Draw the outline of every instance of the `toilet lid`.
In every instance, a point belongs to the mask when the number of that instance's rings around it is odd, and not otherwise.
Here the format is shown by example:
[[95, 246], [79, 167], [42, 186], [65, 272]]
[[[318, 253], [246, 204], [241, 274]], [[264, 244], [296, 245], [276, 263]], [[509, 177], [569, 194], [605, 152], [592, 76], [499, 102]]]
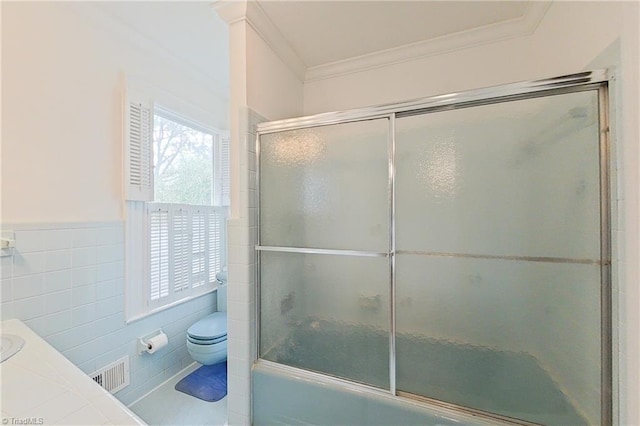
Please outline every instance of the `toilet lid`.
[[188, 335], [198, 339], [205, 339], [203, 340], [213, 339], [227, 334], [227, 319], [226, 312], [215, 312], [203, 318], [192, 325], [187, 331]]

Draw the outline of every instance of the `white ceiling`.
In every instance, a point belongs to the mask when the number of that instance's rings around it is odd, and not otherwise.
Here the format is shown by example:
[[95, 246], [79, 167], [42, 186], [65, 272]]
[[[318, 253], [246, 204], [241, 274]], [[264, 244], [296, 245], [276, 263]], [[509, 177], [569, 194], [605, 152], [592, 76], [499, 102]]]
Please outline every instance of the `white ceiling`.
[[287, 1], [259, 0], [263, 11], [279, 30], [306, 66], [313, 67], [393, 48], [521, 18], [528, 10], [531, 2], [503, 1], [341, 1]]
[[[437, 51], [442, 43], [456, 37], [456, 48], [466, 47], [471, 41], [478, 42], [477, 31], [500, 29], [487, 38], [522, 35], [522, 25], [514, 30], [514, 25], [529, 20], [524, 32], [536, 26], [550, 2], [530, 1], [494, 1], [368, 0], [346, 1], [324, 0], [256, 0], [257, 8], [274, 31], [262, 34], [268, 38], [276, 34], [279, 41], [269, 40], [276, 51], [302, 78], [309, 79], [321, 67], [332, 72], [330, 64], [348, 62], [352, 69], [364, 66], [363, 62], [352, 58], [366, 58], [371, 66], [370, 58], [378, 55], [377, 62], [384, 61], [383, 52], [402, 51], [406, 57], [415, 57], [427, 43]], [[235, 0], [207, 0], [203, 1], [109, 1], [93, 3], [98, 9], [127, 26], [210, 79], [219, 87], [229, 87], [229, 59], [227, 26], [212, 7], [213, 2], [231, 2]]]

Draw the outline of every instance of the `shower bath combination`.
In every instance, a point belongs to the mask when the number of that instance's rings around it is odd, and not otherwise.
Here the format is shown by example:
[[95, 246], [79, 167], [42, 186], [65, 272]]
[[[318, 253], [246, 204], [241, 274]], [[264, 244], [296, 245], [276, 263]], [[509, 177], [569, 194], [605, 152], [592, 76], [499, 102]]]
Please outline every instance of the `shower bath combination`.
[[[378, 107], [260, 124], [258, 130], [259, 241], [256, 250], [258, 269], [258, 359], [254, 367], [254, 424], [289, 422], [367, 424], [403, 423], [482, 424], [612, 424], [611, 252], [607, 72], [593, 71], [551, 79], [508, 85]], [[318, 400], [334, 402], [334, 409], [313, 409]], [[331, 387], [345, 392], [338, 398], [325, 393]]]

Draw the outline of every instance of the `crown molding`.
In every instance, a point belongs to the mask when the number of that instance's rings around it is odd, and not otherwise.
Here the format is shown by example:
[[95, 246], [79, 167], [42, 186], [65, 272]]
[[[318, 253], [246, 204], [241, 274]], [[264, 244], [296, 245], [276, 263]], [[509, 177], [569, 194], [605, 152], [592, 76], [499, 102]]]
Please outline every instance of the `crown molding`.
[[257, 1], [248, 1], [247, 14], [248, 22], [270, 47], [291, 70], [297, 76], [300, 81], [304, 81], [305, 74], [307, 67], [280, 31], [268, 17]]
[[280, 31], [269, 18], [256, 0], [216, 0], [211, 6], [228, 25], [243, 21], [247, 22], [297, 77], [302, 82], [312, 82], [413, 60], [513, 38], [530, 35], [534, 33], [551, 5], [551, 1], [531, 2], [522, 17], [501, 22], [432, 39], [409, 44], [356, 57], [312, 67], [307, 67]]
[[242, 21], [246, 21], [267, 44], [272, 50], [295, 75], [303, 83], [307, 67], [280, 31], [268, 17], [257, 1], [253, 0], [219, 0], [212, 4], [213, 9], [218, 13], [220, 17], [230, 25]]
[[218, 15], [229, 25], [231, 25], [237, 22], [245, 20], [247, 13], [247, 0], [217, 0], [211, 3], [211, 6]]
[[522, 17], [440, 37], [380, 51], [348, 59], [307, 68], [304, 79], [304, 83], [335, 77], [413, 60], [504, 40], [533, 34], [544, 17], [552, 2], [532, 2]]

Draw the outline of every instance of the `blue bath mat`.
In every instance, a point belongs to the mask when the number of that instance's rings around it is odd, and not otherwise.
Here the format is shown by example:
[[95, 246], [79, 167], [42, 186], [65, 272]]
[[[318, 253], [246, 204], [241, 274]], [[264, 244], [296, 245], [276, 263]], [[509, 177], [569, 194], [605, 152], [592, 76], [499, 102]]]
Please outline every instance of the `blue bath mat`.
[[214, 402], [223, 398], [227, 393], [227, 361], [208, 366], [202, 366], [185, 377], [174, 386], [176, 390], [209, 402]]

